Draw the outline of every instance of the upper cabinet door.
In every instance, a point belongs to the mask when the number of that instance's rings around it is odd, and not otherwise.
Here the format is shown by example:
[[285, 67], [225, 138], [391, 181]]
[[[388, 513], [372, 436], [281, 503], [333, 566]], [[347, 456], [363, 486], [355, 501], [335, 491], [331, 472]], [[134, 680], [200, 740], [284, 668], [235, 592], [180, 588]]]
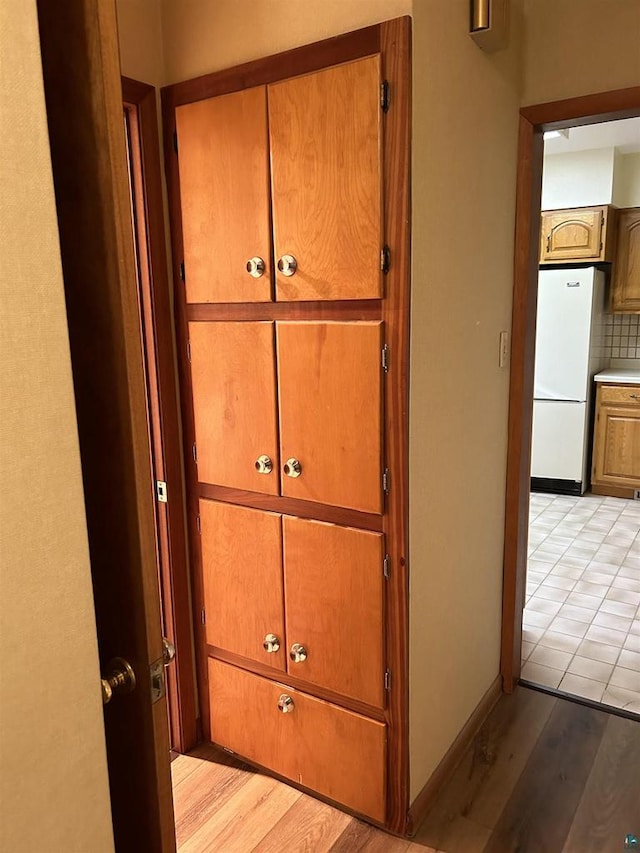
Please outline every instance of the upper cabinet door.
[[382, 322], [277, 322], [278, 380], [280, 418], [282, 495], [374, 513], [382, 512], [382, 475], [381, 418], [382, 414], [381, 371]]
[[611, 310], [617, 312], [640, 313], [640, 208], [636, 207], [619, 211], [617, 252], [613, 268], [613, 277], [611, 294]]
[[185, 276], [186, 299], [189, 303], [270, 301], [272, 297], [272, 289], [267, 112], [266, 88], [263, 86], [176, 107], [176, 115]]
[[602, 241], [607, 210], [606, 206], [573, 210], [545, 211], [541, 214], [541, 263], [563, 262], [569, 260], [604, 260]]
[[381, 268], [382, 226], [380, 56], [374, 56], [268, 86], [272, 170], [272, 184], [277, 300], [326, 300], [380, 298], [382, 294]]
[[202, 482], [275, 495], [279, 493], [273, 324], [269, 322], [211, 323], [191, 322], [189, 329], [198, 480]]

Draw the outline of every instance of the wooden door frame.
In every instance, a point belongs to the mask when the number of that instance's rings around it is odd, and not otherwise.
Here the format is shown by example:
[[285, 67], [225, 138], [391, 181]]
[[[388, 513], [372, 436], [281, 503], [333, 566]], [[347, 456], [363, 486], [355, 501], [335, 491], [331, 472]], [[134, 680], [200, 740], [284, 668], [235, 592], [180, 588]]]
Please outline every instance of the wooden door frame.
[[184, 754], [197, 744], [197, 736], [193, 641], [191, 615], [183, 474], [179, 449], [181, 444], [173, 317], [170, 295], [162, 186], [161, 160], [156, 99], [157, 91], [153, 86], [122, 76], [123, 103], [130, 125], [130, 165], [132, 176], [132, 190], [136, 219], [135, 240], [140, 290], [141, 330], [145, 355], [152, 450], [153, 480], [167, 482], [167, 503], [156, 501], [161, 598], [165, 633], [176, 649], [174, 664], [165, 669], [170, 714], [171, 747]]
[[[409, 827], [408, 670], [408, 381], [409, 359], [411, 78], [411, 19], [407, 16], [163, 88], [162, 92], [164, 140], [176, 140], [175, 108], [180, 105], [320, 70], [326, 67], [380, 53], [382, 57], [382, 77], [390, 82], [391, 106], [383, 122], [383, 179], [385, 188], [384, 233], [392, 252], [389, 271], [385, 278], [386, 299], [336, 303], [273, 303], [202, 305], [189, 306], [187, 315], [181, 269], [183, 254], [178, 169], [175, 145], [164, 145], [172, 238], [174, 286], [180, 384], [190, 395], [190, 378], [187, 355], [187, 320], [272, 320], [282, 317], [301, 319], [383, 319], [391, 355], [386, 381], [384, 422], [386, 465], [390, 470], [392, 484], [383, 517], [333, 508], [316, 509], [317, 505], [285, 498], [270, 501], [268, 496], [204, 485], [200, 496], [340, 523], [353, 523], [354, 514], [361, 517], [355, 526], [384, 531], [391, 559], [391, 573], [387, 588], [386, 651], [392, 678], [385, 715], [388, 726], [387, 788], [388, 798], [386, 827], [403, 835]], [[201, 619], [203, 592], [199, 573], [194, 570], [201, 560], [197, 524], [199, 491], [192, 453], [195, 437], [193, 414], [190, 406], [183, 413], [183, 447], [187, 485], [187, 515], [192, 558], [192, 580], [198, 685], [206, 684], [207, 654]], [[198, 690], [203, 721], [209, 712], [206, 691]]]
[[522, 615], [525, 601], [533, 400], [534, 358], [543, 156], [543, 135], [545, 131], [640, 116], [640, 86], [529, 106], [520, 110], [516, 205], [513, 305], [512, 314], [512, 342], [508, 430], [501, 663], [504, 692], [511, 693], [521, 676]]

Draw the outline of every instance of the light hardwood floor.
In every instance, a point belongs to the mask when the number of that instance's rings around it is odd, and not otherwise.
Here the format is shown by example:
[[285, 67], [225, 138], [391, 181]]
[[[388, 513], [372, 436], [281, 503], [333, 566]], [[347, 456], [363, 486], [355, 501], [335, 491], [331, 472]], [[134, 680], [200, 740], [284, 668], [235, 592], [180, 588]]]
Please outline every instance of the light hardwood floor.
[[474, 740], [448, 784], [444, 786], [430, 813], [412, 841], [395, 838], [255, 771], [212, 747], [202, 745], [189, 756], [178, 756], [172, 763], [178, 846], [181, 853], [253, 853], [303, 853], [395, 853], [444, 851], [457, 853], [620, 853], [627, 833], [640, 834], [640, 723], [521, 687], [511, 696], [503, 696]]

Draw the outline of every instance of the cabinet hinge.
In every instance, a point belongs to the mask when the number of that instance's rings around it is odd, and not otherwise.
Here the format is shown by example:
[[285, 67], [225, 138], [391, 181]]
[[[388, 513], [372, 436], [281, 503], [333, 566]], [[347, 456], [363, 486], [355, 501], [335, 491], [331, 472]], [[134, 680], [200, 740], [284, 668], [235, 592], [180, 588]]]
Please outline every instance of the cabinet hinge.
[[380, 268], [384, 275], [388, 274], [390, 267], [390, 249], [388, 245], [384, 245], [381, 251], [381, 255]]
[[185, 267], [184, 260], [182, 260], [179, 267], [180, 271], [180, 278], [183, 283], [185, 282]]
[[174, 151], [177, 155], [178, 151], [178, 139], [177, 130], [174, 129], [173, 134], [173, 145]]
[[204, 607], [201, 611], [201, 624], [204, 625], [206, 624], [206, 619]]
[[189, 362], [191, 362], [191, 350], [190, 341], [188, 341], [186, 347], [187, 357]]
[[197, 464], [197, 454], [196, 443], [194, 442], [192, 446], [192, 454], [194, 462], [195, 463]]
[[384, 577], [387, 581], [390, 577], [391, 563], [390, 555], [386, 554], [383, 560], [383, 571]]
[[381, 84], [380, 89], [380, 105], [383, 112], [386, 113], [388, 112], [390, 104], [390, 88], [388, 80], [384, 80]]
[[390, 357], [390, 347], [386, 344], [382, 347], [382, 351], [381, 358], [382, 368], [385, 373], [388, 373], [389, 369]]
[[167, 485], [165, 481], [156, 480], [156, 494], [158, 502], [167, 503], [168, 499], [167, 492]]
[[385, 672], [384, 679], [384, 687], [386, 691], [390, 691], [391, 687], [391, 673], [389, 669], [388, 668]]
[[383, 472], [382, 479], [382, 486], [384, 494], [388, 494], [390, 490], [390, 472], [388, 468], [385, 468]]
[[196, 522], [197, 530], [198, 534], [201, 534], [201, 517], [198, 515], [196, 518]]

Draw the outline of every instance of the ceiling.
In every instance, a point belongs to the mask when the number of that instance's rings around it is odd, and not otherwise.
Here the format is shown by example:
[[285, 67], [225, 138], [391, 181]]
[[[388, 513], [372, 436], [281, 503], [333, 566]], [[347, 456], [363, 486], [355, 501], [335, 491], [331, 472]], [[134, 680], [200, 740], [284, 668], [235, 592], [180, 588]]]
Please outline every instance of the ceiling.
[[544, 155], [566, 153], [594, 149], [616, 147], [622, 154], [640, 152], [640, 118], [628, 119], [570, 128], [568, 138], [560, 137], [545, 140]]

